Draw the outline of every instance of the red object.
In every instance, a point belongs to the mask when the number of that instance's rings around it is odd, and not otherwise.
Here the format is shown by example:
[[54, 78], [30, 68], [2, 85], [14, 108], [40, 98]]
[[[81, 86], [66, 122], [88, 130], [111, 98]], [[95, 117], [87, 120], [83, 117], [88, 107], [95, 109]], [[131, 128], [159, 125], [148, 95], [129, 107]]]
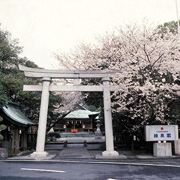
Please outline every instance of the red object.
[[78, 129], [71, 129], [71, 133], [77, 133], [78, 131]]
[[161, 126], [161, 130], [164, 130], [163, 126], [162, 128]]

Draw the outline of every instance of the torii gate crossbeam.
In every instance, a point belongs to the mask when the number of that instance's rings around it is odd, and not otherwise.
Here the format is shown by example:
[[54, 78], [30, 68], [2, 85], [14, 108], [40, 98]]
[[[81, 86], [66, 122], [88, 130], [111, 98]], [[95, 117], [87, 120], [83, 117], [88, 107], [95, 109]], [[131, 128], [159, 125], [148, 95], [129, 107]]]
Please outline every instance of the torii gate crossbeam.
[[[48, 153], [44, 151], [46, 131], [47, 119], [48, 108], [49, 98], [49, 91], [74, 91], [72, 92], [81, 91], [103, 91], [104, 103], [105, 128], [106, 146], [106, 151], [102, 152], [103, 157], [104, 156], [119, 156], [118, 152], [114, 151], [113, 130], [112, 125], [111, 102], [110, 98], [109, 79], [109, 72], [111, 75], [111, 72], [101, 71], [77, 71], [71, 70], [73, 71], [67, 70], [68, 71], [62, 70], [49, 70], [30, 68], [19, 65], [19, 69], [24, 72], [25, 76], [29, 77], [33, 77], [42, 78], [42, 86], [34, 85], [24, 85], [24, 91], [42, 91], [41, 100], [41, 101], [38, 130], [37, 138], [36, 151], [30, 155], [32, 156], [30, 157], [47, 157]], [[103, 86], [60, 86], [50, 85], [51, 82], [53, 78], [79, 79], [86, 78], [101, 78], [103, 82]]]

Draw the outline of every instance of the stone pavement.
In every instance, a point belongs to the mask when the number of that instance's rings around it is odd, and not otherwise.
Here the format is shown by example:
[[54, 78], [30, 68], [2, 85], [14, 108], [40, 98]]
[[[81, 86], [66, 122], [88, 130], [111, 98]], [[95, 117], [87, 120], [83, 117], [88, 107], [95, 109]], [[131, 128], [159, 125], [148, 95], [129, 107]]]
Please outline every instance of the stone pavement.
[[28, 155], [33, 152], [29, 152], [29, 154], [24, 155], [23, 154], [8, 158], [8, 160], [19, 160], [17, 161], [24, 160], [41, 160], [39, 161], [48, 160], [52, 160], [71, 159], [90, 159], [105, 160], [109, 159], [110, 160], [114, 159], [117, 160], [136, 160], [149, 160], [153, 159], [154, 160], [165, 159], [169, 158], [168, 159], [180, 158], [180, 156], [176, 155], [177, 156], [163, 157], [155, 157], [151, 154], [138, 154], [134, 151], [118, 151], [120, 156], [118, 157], [102, 157], [102, 150], [89, 150], [85, 147], [81, 146], [74, 146], [70, 147], [64, 147], [63, 149], [59, 150], [47, 150], [47, 151], [49, 154], [49, 156], [44, 158], [33, 158]]
[[88, 148], [82, 147], [66, 147], [58, 153], [56, 157], [65, 158], [93, 158], [93, 156], [91, 156], [88, 150], [86, 149]]
[[102, 157], [102, 152], [105, 150], [99, 150], [96, 145], [96, 144], [89, 146], [88, 144], [87, 148], [82, 144], [68, 144], [67, 147], [59, 146], [53, 149], [49, 148], [50, 149], [46, 149], [49, 153], [51, 155], [56, 154], [56, 155], [55, 159], [74, 158], [82, 158], [101, 159], [140, 159], [157, 159], [162, 158], [160, 159], [167, 158], [180, 158], [180, 156], [176, 155], [177, 156], [163, 157], [156, 157], [152, 155], [154, 154], [146, 154], [141, 151], [137, 152], [138, 151], [125, 151], [127, 150], [121, 151], [123, 150], [118, 151], [119, 153], [119, 157]]

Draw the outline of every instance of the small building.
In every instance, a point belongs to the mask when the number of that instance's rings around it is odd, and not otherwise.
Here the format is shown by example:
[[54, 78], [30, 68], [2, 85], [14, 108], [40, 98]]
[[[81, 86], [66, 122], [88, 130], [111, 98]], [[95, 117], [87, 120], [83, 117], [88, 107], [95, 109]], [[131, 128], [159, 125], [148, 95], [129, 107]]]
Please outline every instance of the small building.
[[25, 116], [25, 114], [21, 111], [20, 106], [19, 104], [12, 102], [8, 101], [5, 106], [0, 109], [0, 115], [3, 119], [2, 124], [5, 124], [7, 127], [7, 129], [1, 132], [4, 137], [3, 141], [1, 143], [2, 147], [7, 149], [9, 152], [9, 150], [13, 153], [17, 154], [18, 153], [20, 149], [25, 150], [28, 148], [27, 145], [28, 131], [31, 126], [36, 126], [36, 123], [34, 123], [29, 119]]
[[73, 111], [66, 116], [64, 118], [61, 122], [57, 123], [55, 127], [54, 128], [55, 131], [68, 132], [75, 133], [87, 131], [90, 132], [94, 132], [94, 131], [96, 128], [96, 121], [98, 118], [99, 112], [92, 112], [86, 109], [84, 110], [77, 110]]

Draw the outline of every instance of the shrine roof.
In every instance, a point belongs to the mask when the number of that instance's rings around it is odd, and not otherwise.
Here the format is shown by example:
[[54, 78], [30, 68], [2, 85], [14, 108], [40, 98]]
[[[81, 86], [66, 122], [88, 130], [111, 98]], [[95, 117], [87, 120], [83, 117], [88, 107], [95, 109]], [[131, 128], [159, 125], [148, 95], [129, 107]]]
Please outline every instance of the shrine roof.
[[92, 116], [96, 118], [97, 118], [97, 117], [99, 114], [99, 112], [94, 112], [87, 110], [77, 110], [73, 111], [66, 116], [65, 117], [64, 119], [88, 119]]
[[15, 103], [11, 102], [7, 102], [7, 103], [3, 108], [2, 106], [2, 110], [6, 116], [7, 116], [9, 121], [10, 121], [14, 124], [16, 124], [24, 126], [29, 126], [36, 125], [36, 124], [32, 122], [29, 118], [27, 118], [23, 112], [21, 110], [19, 105]]

